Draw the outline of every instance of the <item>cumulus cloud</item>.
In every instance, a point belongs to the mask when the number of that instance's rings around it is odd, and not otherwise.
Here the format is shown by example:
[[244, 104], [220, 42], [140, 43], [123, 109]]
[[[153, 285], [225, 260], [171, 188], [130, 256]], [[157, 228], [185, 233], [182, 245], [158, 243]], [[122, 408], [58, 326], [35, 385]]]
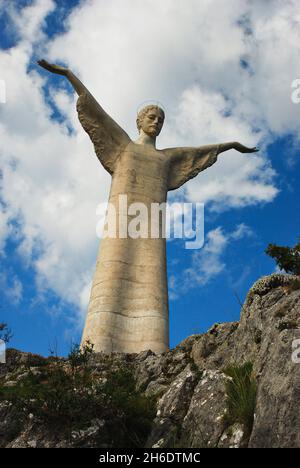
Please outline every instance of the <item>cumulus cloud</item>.
[[[0, 51], [0, 70], [7, 87], [7, 102], [0, 107], [1, 161], [2, 170], [1, 191], [1, 198], [4, 202], [1, 206], [0, 224], [1, 244], [2, 252], [5, 240], [12, 231], [12, 222], [17, 220], [19, 228], [19, 253], [35, 269], [38, 289], [41, 295], [47, 289], [53, 290], [64, 300], [81, 308], [82, 300], [82, 291], [90, 283], [98, 241], [95, 232], [97, 202], [106, 198], [109, 187], [109, 177], [101, 168], [98, 160], [93, 154], [92, 145], [80, 129], [75, 115], [70, 116], [75, 131], [70, 135], [66, 121], [60, 124], [52, 118], [52, 109], [46, 104], [43, 91], [45, 80], [35, 71], [27, 72], [35, 42], [37, 25], [30, 27], [22, 26], [29, 12], [34, 16], [36, 11], [40, 29], [45, 16], [53, 9], [53, 2], [35, 2], [35, 5], [24, 9], [19, 16], [17, 24], [21, 38], [16, 46], [6, 51]], [[55, 95], [55, 103], [63, 108], [72, 107], [74, 114], [75, 99], [57, 91]]]
[[[289, 133], [299, 140], [298, 107], [290, 101], [291, 81], [297, 77], [300, 40], [298, 2], [226, 0], [219, 0], [217, 9], [213, 1], [181, 0], [126, 0], [81, 2], [67, 19], [63, 33], [49, 40], [43, 31], [46, 16], [57, 7], [52, 0], [37, 0], [19, 12], [9, 3], [0, 3], [10, 16], [12, 30], [18, 39], [15, 46], [7, 50], [0, 50], [0, 78], [7, 82], [7, 104], [0, 104], [0, 151], [3, 176], [1, 188], [0, 245], [3, 249], [13, 218], [18, 220], [20, 242], [19, 252], [35, 268], [39, 291], [50, 288], [62, 299], [77, 306], [78, 311], [86, 308], [98, 241], [95, 234], [97, 203], [107, 199], [110, 180], [93, 153], [92, 145], [78, 123], [75, 111], [75, 96], [68, 94], [63, 77], [53, 85], [46, 72], [32, 68], [32, 57], [43, 54], [48, 59], [65, 63], [77, 73], [110, 115], [118, 121], [133, 138], [138, 137], [135, 126], [136, 110], [144, 100], [153, 99], [163, 102], [167, 113], [167, 119], [159, 143], [160, 148], [179, 145], [190, 146], [234, 140], [250, 145], [260, 144], [262, 150], [259, 154], [242, 155], [233, 151], [220, 155], [218, 163], [200, 175], [174, 196], [207, 203], [211, 210], [219, 211], [272, 201], [277, 194], [276, 175], [267, 156], [267, 145], [277, 137]], [[193, 266], [199, 275], [199, 285], [223, 271], [221, 253], [227, 243], [236, 239], [225, 234], [221, 228], [210, 233], [208, 246], [199, 257], [204, 266], [199, 270], [196, 256]], [[215, 260], [210, 267], [206, 258], [213, 254]], [[60, 112], [60, 121], [55, 120], [53, 111]]]

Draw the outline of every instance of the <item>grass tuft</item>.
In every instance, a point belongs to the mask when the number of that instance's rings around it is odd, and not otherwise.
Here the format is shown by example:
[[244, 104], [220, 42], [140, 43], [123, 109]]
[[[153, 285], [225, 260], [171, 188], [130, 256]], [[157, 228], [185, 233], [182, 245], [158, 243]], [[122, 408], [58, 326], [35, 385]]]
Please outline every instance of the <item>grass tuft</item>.
[[255, 406], [256, 401], [257, 385], [252, 373], [253, 365], [249, 361], [240, 366], [232, 365], [222, 371], [232, 379], [225, 383], [225, 387], [227, 398], [227, 412], [224, 417], [224, 422], [229, 426], [237, 422], [243, 425], [246, 433], [249, 437], [253, 426]]

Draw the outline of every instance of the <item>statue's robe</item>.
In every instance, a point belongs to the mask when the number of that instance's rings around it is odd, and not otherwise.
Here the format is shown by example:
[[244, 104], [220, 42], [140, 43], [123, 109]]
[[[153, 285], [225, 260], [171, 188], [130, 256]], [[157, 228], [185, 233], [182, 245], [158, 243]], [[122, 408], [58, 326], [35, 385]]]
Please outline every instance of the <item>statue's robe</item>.
[[[166, 260], [166, 241], [161, 228], [159, 238], [120, 238], [118, 228], [116, 238], [106, 237], [101, 240], [82, 340], [83, 345], [87, 340], [94, 344], [94, 351], [135, 353], [149, 349], [157, 353], [165, 352], [169, 347], [169, 317]], [[212, 145], [195, 148], [173, 148], [158, 150], [148, 145], [135, 144], [119, 125], [109, 117], [97, 102], [88, 92], [79, 97], [77, 104], [79, 120], [93, 142], [97, 156], [104, 167], [112, 176], [109, 202], [115, 206], [117, 218], [119, 214], [119, 195], [127, 194], [127, 203], [142, 202], [150, 209], [151, 203], [166, 203], [167, 192], [177, 188], [202, 171], [216, 162], [219, 151], [219, 145]], [[128, 224], [132, 218], [128, 215], [126, 220]]]

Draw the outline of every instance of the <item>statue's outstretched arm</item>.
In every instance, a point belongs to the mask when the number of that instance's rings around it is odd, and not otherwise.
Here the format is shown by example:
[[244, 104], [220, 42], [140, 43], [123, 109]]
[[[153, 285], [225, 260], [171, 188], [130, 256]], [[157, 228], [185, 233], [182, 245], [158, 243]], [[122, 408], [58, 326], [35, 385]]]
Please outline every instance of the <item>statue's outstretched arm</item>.
[[230, 142], [226, 143], [214, 144], [209, 145], [205, 145], [198, 147], [185, 147], [169, 148], [162, 151], [168, 152], [171, 158], [171, 162], [175, 160], [180, 160], [180, 159], [184, 160], [191, 152], [196, 155], [196, 153], [200, 159], [202, 156], [212, 152], [219, 154], [229, 150], [234, 149], [242, 153], [250, 153], [259, 151], [258, 147], [247, 147], [238, 142]]
[[243, 153], [250, 153], [258, 151], [258, 148], [249, 148], [237, 142], [230, 142], [228, 143], [215, 144], [196, 147], [185, 147], [169, 148], [162, 150], [168, 158], [170, 165], [168, 181], [168, 190], [177, 189], [200, 172], [213, 165], [217, 160], [218, 155], [223, 152], [233, 149]]
[[113, 174], [118, 157], [123, 149], [131, 140], [127, 134], [103, 109], [97, 101], [79, 79], [69, 69], [53, 64], [51, 64], [44, 60], [39, 60], [38, 64], [50, 72], [64, 76], [69, 80], [79, 97], [77, 101], [77, 109], [79, 119], [84, 129], [90, 137], [94, 145], [95, 151], [102, 164], [109, 173]]
[[73, 73], [70, 69], [54, 64], [50, 64], [50, 63], [43, 59], [42, 60], [38, 60], [38, 64], [45, 69], [55, 74], [58, 74], [66, 77], [72, 85], [74, 89], [79, 96], [85, 93], [87, 93], [91, 94], [88, 90], [83, 84]]

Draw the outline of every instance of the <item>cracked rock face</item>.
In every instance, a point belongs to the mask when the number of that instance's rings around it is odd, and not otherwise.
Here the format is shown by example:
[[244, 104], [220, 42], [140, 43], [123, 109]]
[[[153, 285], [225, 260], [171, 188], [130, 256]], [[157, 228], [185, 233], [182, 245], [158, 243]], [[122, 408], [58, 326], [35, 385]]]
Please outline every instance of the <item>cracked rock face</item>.
[[[145, 351], [138, 354], [116, 353], [109, 357], [102, 353], [96, 353], [90, 357], [90, 365], [97, 378], [103, 379], [108, 368], [117, 370], [119, 365], [132, 369], [137, 391], [155, 398], [156, 412], [144, 446], [155, 447], [300, 447], [300, 354], [295, 347], [295, 343], [300, 347], [300, 289], [288, 289], [289, 282], [294, 277], [285, 275], [272, 275], [259, 280], [251, 289], [242, 308], [240, 322], [216, 324], [205, 334], [190, 336], [172, 350], [161, 354]], [[69, 439], [46, 431], [39, 425], [35, 414], [29, 414], [22, 427], [15, 427], [12, 404], [6, 401], [0, 401], [0, 440], [3, 447], [82, 447], [109, 446], [98, 442], [105, 433], [108, 421], [96, 414], [91, 419], [89, 428], [73, 428]], [[228, 410], [228, 397], [225, 384], [232, 379], [223, 371], [230, 365], [241, 366], [246, 362], [252, 362], [257, 388], [253, 425], [249, 433], [241, 421], [225, 422]], [[9, 350], [7, 364], [0, 365], [0, 388], [12, 388], [30, 367], [32, 373], [38, 376], [47, 359], [14, 350]], [[6, 434], [10, 434], [10, 440], [4, 443]]]

